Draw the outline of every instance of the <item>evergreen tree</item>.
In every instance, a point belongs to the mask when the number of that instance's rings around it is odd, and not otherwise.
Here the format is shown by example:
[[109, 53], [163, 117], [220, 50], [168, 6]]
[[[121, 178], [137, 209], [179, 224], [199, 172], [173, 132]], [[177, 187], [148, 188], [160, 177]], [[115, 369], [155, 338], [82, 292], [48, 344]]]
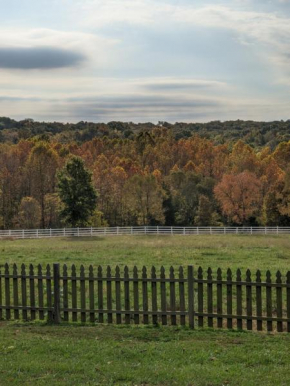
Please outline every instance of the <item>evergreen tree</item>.
[[96, 203], [97, 195], [95, 190], [93, 187], [91, 179], [91, 174], [85, 167], [84, 163], [80, 157], [72, 157], [67, 163], [63, 170], [58, 174], [58, 184], [59, 194], [64, 206], [61, 212], [61, 216], [65, 219], [66, 222], [74, 227], [77, 226], [85, 226], [88, 220], [93, 213], [96, 207]]

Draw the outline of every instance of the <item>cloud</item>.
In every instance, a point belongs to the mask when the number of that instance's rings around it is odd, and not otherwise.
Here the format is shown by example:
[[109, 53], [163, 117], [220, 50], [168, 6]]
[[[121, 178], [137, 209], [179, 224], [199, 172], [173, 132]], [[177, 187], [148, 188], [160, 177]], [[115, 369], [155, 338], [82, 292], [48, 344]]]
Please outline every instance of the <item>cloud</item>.
[[5, 36], [5, 40], [3, 39], [0, 44], [0, 68], [13, 69], [31, 69], [36, 68], [45, 69], [73, 67], [82, 63], [88, 65], [93, 64], [94, 68], [104, 67], [108, 68], [115, 58], [115, 48], [118, 43], [117, 39], [104, 37], [96, 34], [72, 31], [65, 31], [42, 28], [37, 28], [27, 29], [17, 28], [13, 29], [0, 27], [0, 36]]
[[219, 89], [227, 87], [226, 83], [217, 81], [207, 80], [198, 80], [186, 79], [182, 80], [176, 79], [167, 79], [163, 80], [161, 79], [157, 79], [153, 82], [144, 83], [143, 87], [147, 90], [160, 92], [169, 91], [173, 92], [176, 91], [191, 91], [198, 90]]
[[27, 70], [32, 69], [52, 69], [66, 67], [72, 67], [77, 65], [84, 61], [85, 57], [83, 54], [69, 50], [52, 47], [33, 47], [29, 48], [21, 47], [12, 47], [8, 48], [0, 48], [0, 68], [11, 69], [23, 69]]

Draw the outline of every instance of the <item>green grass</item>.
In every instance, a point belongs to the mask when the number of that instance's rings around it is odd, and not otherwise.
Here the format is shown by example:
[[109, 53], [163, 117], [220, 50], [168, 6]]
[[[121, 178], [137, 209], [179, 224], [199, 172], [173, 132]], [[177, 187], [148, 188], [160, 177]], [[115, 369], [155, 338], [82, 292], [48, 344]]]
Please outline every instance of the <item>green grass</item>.
[[221, 385], [264, 385], [289, 385], [290, 367], [289, 354], [290, 336], [265, 335], [254, 333], [243, 333], [219, 331], [191, 331], [187, 329], [171, 328], [99, 326], [95, 327], [87, 326], [49, 326], [37, 324], [18, 324], [1, 323], [0, 328], [0, 385], [7, 385], [138, 385]]
[[143, 265], [160, 267], [162, 264], [166, 267], [192, 264], [196, 267], [200, 265], [204, 268], [210, 266], [214, 269], [220, 267], [224, 269], [228, 268], [245, 270], [249, 268], [254, 270], [259, 269], [264, 272], [268, 269], [274, 272], [279, 269], [285, 274], [290, 268], [290, 236], [237, 236], [233, 235], [227, 236], [216, 236], [125, 236], [115, 237], [47, 239], [31, 240], [0, 240], [0, 264], [9, 263], [27, 263], [44, 264], [56, 262], [69, 264], [100, 265], [116, 265], [133, 267], [136, 264], [140, 269]]
[[[237, 385], [288, 385], [290, 377], [290, 363], [289, 354], [290, 334], [222, 331], [202, 329], [192, 331], [187, 328], [102, 325], [91, 326], [71, 325], [52, 326], [36, 323], [0, 322], [0, 385], [102, 385], [204, 385], [208, 386]], [[0, 266], [6, 263], [46, 264], [55, 262], [80, 265], [128, 265], [131, 269], [135, 264], [139, 267], [155, 265], [158, 269], [162, 264], [166, 267], [192, 264], [196, 267], [200, 265], [204, 268], [211, 266], [214, 270], [220, 267], [224, 270], [229, 267], [233, 269], [241, 268], [243, 272], [248, 268], [254, 271], [259, 268], [264, 274], [268, 268], [273, 273], [279, 269], [284, 275], [290, 268], [290, 238], [286, 236], [222, 236], [189, 237], [179, 236], [160, 237], [154, 236], [63, 239], [19, 240], [0, 240]]]

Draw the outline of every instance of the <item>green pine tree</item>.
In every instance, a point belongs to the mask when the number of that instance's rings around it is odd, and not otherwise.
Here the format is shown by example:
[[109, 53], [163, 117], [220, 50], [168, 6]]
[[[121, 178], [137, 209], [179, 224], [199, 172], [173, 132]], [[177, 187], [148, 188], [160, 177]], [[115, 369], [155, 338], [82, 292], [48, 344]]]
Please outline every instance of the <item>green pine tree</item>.
[[97, 193], [92, 185], [91, 174], [85, 167], [84, 163], [80, 157], [72, 157], [67, 163], [63, 170], [58, 175], [58, 183], [59, 195], [63, 203], [63, 208], [61, 212], [61, 217], [64, 218], [67, 223], [74, 227], [77, 226], [85, 226], [89, 218], [93, 213], [96, 207]]

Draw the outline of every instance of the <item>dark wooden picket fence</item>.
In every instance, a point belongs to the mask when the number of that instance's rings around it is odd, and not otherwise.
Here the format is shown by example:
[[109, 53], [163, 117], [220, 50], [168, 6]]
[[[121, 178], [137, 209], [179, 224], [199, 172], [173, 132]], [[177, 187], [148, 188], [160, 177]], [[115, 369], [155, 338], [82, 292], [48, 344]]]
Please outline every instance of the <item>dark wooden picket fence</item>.
[[243, 278], [239, 269], [234, 278], [232, 272], [229, 268], [224, 276], [219, 268], [216, 274], [210, 268], [204, 273], [200, 267], [196, 272], [191, 265], [186, 268], [180, 267], [176, 270], [171, 266], [167, 275], [163, 266], [158, 273], [154, 266], [150, 271], [143, 267], [140, 272], [135, 266], [131, 272], [126, 265], [122, 271], [117, 265], [116, 269], [89, 266], [87, 272], [83, 266], [78, 269], [73, 265], [69, 273], [65, 264], [60, 271], [60, 264], [47, 265], [45, 271], [40, 264], [35, 269], [32, 264], [28, 267], [5, 264], [0, 270], [0, 320], [21, 319], [25, 320], [46, 319], [54, 323], [69, 322], [79, 322], [129, 324], [167, 324], [194, 327], [212, 327], [233, 329], [262, 330], [284, 332], [290, 332], [290, 271], [284, 278], [278, 270], [273, 280], [269, 270], [264, 278], [258, 270], [253, 281], [249, 269]]

